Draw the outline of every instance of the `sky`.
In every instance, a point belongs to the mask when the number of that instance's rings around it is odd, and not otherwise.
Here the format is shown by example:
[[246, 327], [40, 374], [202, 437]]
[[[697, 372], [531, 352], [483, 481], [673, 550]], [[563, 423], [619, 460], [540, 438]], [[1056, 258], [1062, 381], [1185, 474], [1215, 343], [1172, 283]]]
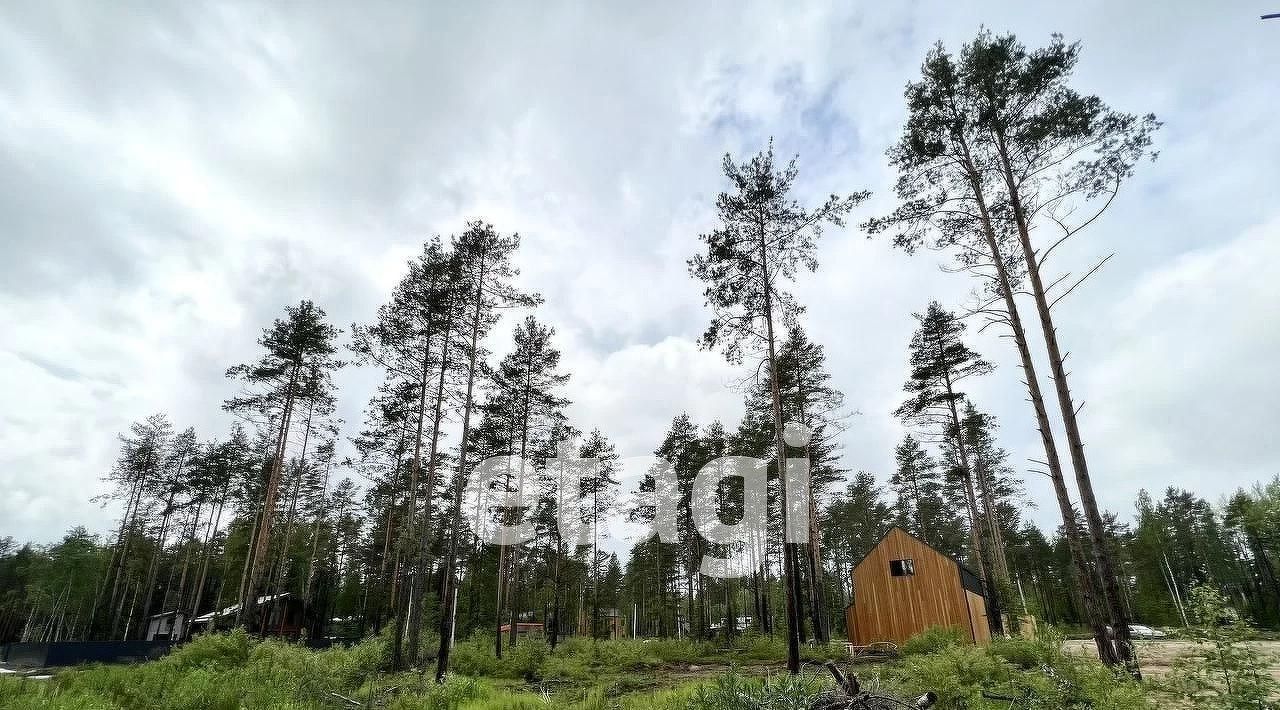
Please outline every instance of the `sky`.
[[[289, 304], [312, 298], [340, 326], [369, 321], [425, 238], [459, 232], [474, 217], [523, 236], [520, 284], [546, 297], [536, 315], [556, 327], [576, 426], [604, 430], [624, 456], [650, 454], [676, 413], [734, 426], [741, 415], [740, 368], [695, 345], [710, 316], [684, 263], [713, 224], [723, 154], [744, 160], [774, 139], [779, 154], [799, 156], [798, 196], [811, 204], [827, 194], [872, 190], [844, 229], [828, 230], [819, 246], [820, 269], [795, 285], [805, 320], [853, 414], [841, 442], [843, 467], [888, 477], [903, 427], [889, 414], [901, 400], [913, 315], [935, 299], [952, 309], [970, 301], [973, 278], [942, 270], [943, 254], [902, 254], [856, 225], [891, 208], [893, 175], [883, 156], [906, 116], [901, 92], [934, 41], [955, 49], [984, 26], [1040, 46], [1056, 31], [1084, 45], [1074, 84], [1123, 111], [1157, 114], [1159, 159], [1141, 166], [1104, 217], [1054, 257], [1078, 273], [1109, 252], [1116, 256], [1056, 311], [1100, 504], [1128, 517], [1139, 489], [1188, 488], [1211, 500], [1280, 473], [1275, 417], [1280, 388], [1274, 365], [1280, 346], [1280, 133], [1277, 129], [1280, 22], [1258, 19], [1277, 7], [1254, 2], [898, 3], [93, 3], [0, 3], [0, 486], [0, 535], [46, 543], [76, 524], [105, 533], [120, 510], [94, 503], [129, 423], [161, 410], [206, 438], [224, 434], [232, 421], [219, 404], [237, 391], [224, 370], [256, 356], [259, 332]], [[970, 338], [997, 371], [968, 385], [974, 402], [1001, 420], [1000, 439], [1019, 471], [1043, 456], [1010, 340], [990, 330]], [[340, 374], [339, 412], [352, 432], [380, 376], [351, 367]], [[1051, 529], [1057, 517], [1047, 480], [1027, 472], [1028, 518]], [[490, 339], [499, 354], [511, 337], [509, 320]]]

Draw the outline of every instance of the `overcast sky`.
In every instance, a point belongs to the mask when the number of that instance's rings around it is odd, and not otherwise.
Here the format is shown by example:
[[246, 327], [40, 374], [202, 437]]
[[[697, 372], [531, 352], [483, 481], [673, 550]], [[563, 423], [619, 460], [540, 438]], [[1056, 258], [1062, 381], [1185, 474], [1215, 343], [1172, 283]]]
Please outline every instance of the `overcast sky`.
[[[118, 451], [117, 433], [156, 410], [207, 437], [223, 434], [230, 422], [218, 405], [236, 390], [222, 375], [229, 365], [254, 358], [259, 331], [288, 304], [312, 298], [340, 325], [369, 320], [425, 237], [456, 232], [474, 216], [523, 235], [521, 282], [547, 297], [538, 315], [558, 328], [575, 425], [605, 430], [625, 456], [650, 453], [676, 412], [737, 424], [742, 396], [730, 388], [742, 373], [693, 345], [709, 317], [684, 263], [711, 222], [722, 154], [746, 157], [774, 137], [779, 153], [800, 155], [802, 195], [872, 189], [852, 224], [888, 209], [892, 177], [883, 156], [904, 118], [902, 90], [935, 40], [954, 48], [984, 25], [1041, 45], [1056, 31], [1085, 45], [1075, 84], [1123, 110], [1158, 114], [1160, 160], [1141, 167], [1108, 214], [1063, 255], [1061, 265], [1077, 269], [1114, 250], [1106, 270], [1061, 307], [1059, 321], [1098, 494], [1105, 507], [1129, 515], [1139, 488], [1187, 487], [1211, 499], [1280, 472], [1275, 364], [1280, 353], [1280, 129], [1280, 22], [1257, 19], [1275, 3], [1131, 3], [561, 3], [301, 3], [275, 4], [13, 2], [0, 4], [0, 503], [0, 536], [51, 542], [76, 523], [104, 532], [119, 511], [91, 503]], [[887, 478], [901, 427], [889, 414], [900, 400], [912, 319], [933, 298], [958, 307], [975, 283], [939, 269], [940, 254], [904, 255], [852, 228], [827, 232], [821, 245], [821, 269], [798, 286], [811, 336], [825, 346], [836, 383], [859, 412], [843, 441], [844, 465]], [[1002, 442], [1020, 468], [1041, 455], [1010, 341], [988, 332], [972, 341], [999, 369], [969, 389], [977, 405], [1000, 416]], [[340, 412], [352, 428], [379, 376], [350, 369], [341, 375]], [[1052, 526], [1056, 514], [1046, 481], [1028, 475], [1033, 520]], [[501, 350], [511, 327], [503, 323], [493, 342]]]

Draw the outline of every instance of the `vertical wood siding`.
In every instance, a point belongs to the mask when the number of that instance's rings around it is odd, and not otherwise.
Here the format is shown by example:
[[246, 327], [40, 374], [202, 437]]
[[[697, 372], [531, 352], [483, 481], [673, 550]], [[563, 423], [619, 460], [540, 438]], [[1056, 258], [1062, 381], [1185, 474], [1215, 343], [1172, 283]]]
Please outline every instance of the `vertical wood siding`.
[[[852, 642], [859, 645], [888, 641], [900, 644], [931, 626], [946, 626], [960, 629], [972, 639], [982, 642], [987, 640], [985, 602], [979, 595], [973, 595], [981, 612], [981, 621], [973, 618], [972, 604], [961, 584], [959, 568], [956, 562], [898, 528], [894, 528], [853, 570], [854, 603], [849, 617]], [[890, 560], [913, 559], [914, 575], [894, 577], [890, 572]], [[979, 624], [983, 633], [974, 637]]]

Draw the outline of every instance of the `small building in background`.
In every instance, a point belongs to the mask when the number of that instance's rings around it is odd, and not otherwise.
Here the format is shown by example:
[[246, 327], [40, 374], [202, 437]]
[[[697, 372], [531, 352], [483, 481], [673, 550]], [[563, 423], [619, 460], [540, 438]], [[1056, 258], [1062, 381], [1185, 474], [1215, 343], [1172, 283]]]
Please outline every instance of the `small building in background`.
[[[627, 619], [615, 608], [600, 608], [599, 613], [599, 625], [601, 637], [608, 639], [622, 639], [627, 638]], [[580, 613], [577, 632], [579, 636], [592, 637], [591, 620], [591, 610], [585, 609]]]
[[[530, 636], [540, 637], [545, 634], [545, 630], [543, 622], [517, 622], [516, 628], [517, 638], [522, 638]], [[499, 627], [499, 632], [505, 640], [510, 632], [510, 624], [504, 624]]]
[[935, 549], [899, 527], [893, 527], [852, 570], [853, 602], [846, 610], [846, 624], [849, 641], [858, 647], [887, 642], [900, 645], [912, 637], [934, 626], [956, 628], [975, 643], [986, 644], [991, 638], [983, 582], [973, 573], [953, 558]]
[[[248, 621], [248, 632], [267, 636], [299, 637], [306, 626], [305, 604], [290, 592], [280, 594], [259, 596], [255, 605], [253, 617]], [[190, 634], [229, 628], [234, 625], [240, 608], [239, 603], [217, 611], [212, 611], [194, 618], [190, 623]]]
[[182, 611], [174, 610], [153, 615], [149, 617], [145, 640], [149, 641], [182, 640], [186, 627], [187, 614]]

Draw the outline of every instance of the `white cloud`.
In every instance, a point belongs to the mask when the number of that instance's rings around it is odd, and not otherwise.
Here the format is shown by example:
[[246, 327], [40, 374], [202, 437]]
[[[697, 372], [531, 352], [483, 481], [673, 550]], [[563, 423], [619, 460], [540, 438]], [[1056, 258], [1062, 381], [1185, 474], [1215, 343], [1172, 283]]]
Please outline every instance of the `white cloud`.
[[1280, 321], [1268, 315], [1280, 312], [1275, 264], [1280, 262], [1280, 219], [1250, 228], [1225, 244], [1187, 252], [1143, 276], [1103, 319], [1108, 347], [1081, 380], [1092, 394], [1090, 425], [1094, 437], [1090, 449], [1100, 461], [1099, 472], [1117, 485], [1107, 486], [1111, 494], [1139, 485], [1185, 487], [1213, 500], [1253, 481], [1280, 474], [1280, 462], [1272, 448], [1276, 352], [1280, 351]]
[[[114, 512], [87, 503], [115, 455], [115, 432], [158, 409], [207, 436], [225, 430], [223, 369], [253, 356], [258, 332], [288, 303], [312, 297], [341, 325], [367, 320], [424, 237], [456, 231], [476, 215], [524, 236], [521, 283], [548, 298], [538, 315], [558, 328], [578, 424], [602, 427], [626, 454], [648, 452], [677, 412], [736, 421], [741, 395], [725, 387], [739, 373], [693, 344], [708, 318], [683, 263], [711, 222], [720, 155], [757, 149], [772, 134], [781, 153], [799, 152], [804, 195], [871, 188], [878, 193], [857, 218], [886, 209], [891, 178], [881, 153], [901, 128], [902, 88], [935, 38], [958, 43], [984, 23], [1036, 43], [1057, 29], [1086, 43], [1078, 80], [1123, 109], [1156, 111], [1165, 122], [1160, 162], [1144, 167], [1112, 211], [1063, 262], [1104, 250], [1120, 252], [1105, 272], [1063, 308], [1060, 327], [1076, 368], [1087, 442], [1104, 501], [1126, 513], [1137, 487], [1214, 477], [1204, 490], [1225, 490], [1280, 468], [1266, 441], [1264, 404], [1280, 394], [1264, 363], [1274, 348], [1275, 184], [1280, 184], [1280, 137], [1267, 126], [1274, 98], [1261, 76], [1280, 60], [1273, 29], [1210, 4], [1186, 2], [1151, 11], [1098, 1], [1044, 12], [1030, 5], [858, 6], [571, 6], [492, 5], [452, 8], [379, 4], [282, 7], [177, 5], [154, 8], [49, 2], [0, 6], [0, 399], [0, 534], [47, 541], [77, 521], [105, 531]], [[911, 317], [932, 299], [959, 305], [972, 283], [937, 270], [934, 256], [907, 257], [850, 229], [826, 235], [821, 270], [797, 290], [810, 309], [807, 321], [851, 407], [862, 411], [845, 439], [846, 466], [885, 474], [901, 427], [888, 416], [900, 396]], [[1021, 461], [1038, 447], [1008, 342], [989, 333], [974, 340], [1001, 368], [972, 391], [1004, 423], [1003, 440]], [[377, 376], [352, 371], [343, 374], [340, 413], [352, 428]], [[500, 349], [509, 339], [506, 325], [490, 341]]]

